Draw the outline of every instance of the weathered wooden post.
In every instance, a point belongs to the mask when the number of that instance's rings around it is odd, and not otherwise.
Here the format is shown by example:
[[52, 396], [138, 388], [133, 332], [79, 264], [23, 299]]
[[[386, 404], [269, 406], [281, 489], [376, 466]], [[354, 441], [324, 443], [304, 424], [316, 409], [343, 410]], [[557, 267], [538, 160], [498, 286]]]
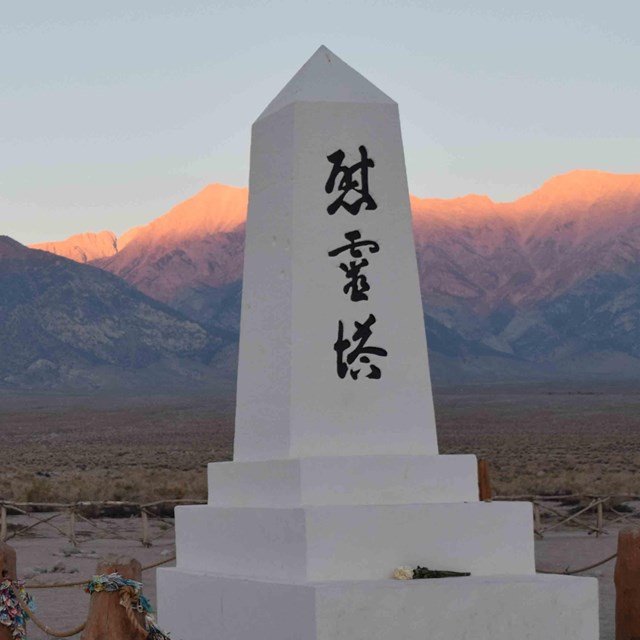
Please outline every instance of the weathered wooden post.
[[7, 521], [7, 509], [4, 504], [0, 506], [0, 541], [2, 542], [6, 541], [7, 537], [8, 524]]
[[141, 508], [142, 535], [141, 540], [143, 547], [151, 547], [152, 545], [150, 539], [149, 522], [148, 513], [145, 508]]
[[640, 640], [640, 529], [630, 527], [626, 527], [620, 530], [618, 538], [617, 557], [614, 576], [616, 591], [616, 640]]
[[74, 546], [77, 546], [76, 536], [75, 535], [76, 521], [76, 517], [75, 506], [71, 506], [69, 509], [68, 535], [69, 542]]
[[534, 500], [533, 503], [534, 533], [541, 538], [543, 537], [542, 528], [540, 508], [539, 504]]
[[596, 537], [599, 537], [603, 532], [604, 515], [603, 510], [603, 502], [599, 502], [597, 505], [597, 519], [596, 526], [597, 530], [596, 533]]
[[17, 566], [16, 551], [9, 545], [4, 542], [0, 541], [0, 574], [3, 578], [7, 578], [14, 581], [17, 577]]
[[488, 461], [483, 459], [478, 459], [478, 474], [479, 496], [479, 501], [491, 501], [492, 497], [492, 492], [490, 478]]
[[[0, 541], [0, 582], [6, 579], [12, 580], [16, 580], [17, 576], [17, 560], [15, 550], [10, 546], [2, 541]], [[0, 624], [0, 640], [13, 640], [12, 630], [7, 626]]]
[[[120, 604], [122, 594], [118, 591], [104, 591], [91, 594], [88, 618], [80, 640], [140, 640], [147, 636], [140, 631], [144, 628], [144, 615], [139, 612], [135, 612]], [[141, 581], [142, 569], [140, 562], [134, 558], [112, 555], [104, 558], [96, 566], [96, 575], [107, 575], [113, 573], [118, 573], [124, 578]]]

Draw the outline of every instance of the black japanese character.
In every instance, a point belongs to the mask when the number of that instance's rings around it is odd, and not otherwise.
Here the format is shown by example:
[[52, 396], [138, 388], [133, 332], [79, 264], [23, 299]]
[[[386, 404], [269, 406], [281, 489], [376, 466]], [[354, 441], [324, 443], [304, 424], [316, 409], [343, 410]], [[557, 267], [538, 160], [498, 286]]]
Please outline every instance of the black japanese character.
[[341, 263], [339, 266], [344, 272], [348, 280], [347, 284], [343, 288], [344, 293], [349, 294], [352, 301], [359, 301], [368, 300], [368, 296], [366, 292], [371, 289], [365, 274], [361, 273], [362, 269], [369, 264], [367, 259], [363, 259], [358, 261], [350, 261], [349, 264]]
[[357, 260], [352, 260], [347, 263], [340, 263], [339, 267], [345, 274], [348, 279], [347, 283], [343, 289], [344, 293], [349, 294], [352, 301], [358, 301], [369, 300], [366, 292], [371, 290], [365, 274], [360, 271], [369, 264], [367, 259], [362, 258], [362, 247], [368, 247], [370, 253], [376, 253], [380, 250], [377, 242], [369, 240], [361, 240], [361, 233], [357, 230], [345, 233], [345, 237], [350, 243], [333, 250], [328, 253], [329, 257], [334, 257], [344, 252], [348, 251], [351, 257]]
[[361, 258], [362, 254], [361, 247], [369, 247], [369, 253], [377, 253], [379, 250], [379, 245], [377, 242], [370, 240], [360, 240], [362, 234], [357, 230], [345, 233], [345, 238], [350, 242], [348, 244], [333, 250], [328, 253], [329, 257], [334, 257], [348, 250], [352, 258]]
[[[369, 193], [368, 174], [369, 169], [375, 166], [374, 161], [368, 157], [365, 146], [359, 146], [361, 160], [350, 167], [343, 165], [345, 153], [340, 149], [326, 157], [333, 165], [330, 175], [325, 185], [325, 190], [327, 194], [333, 193], [338, 177], [340, 177], [337, 187], [341, 193], [338, 198], [327, 207], [327, 212], [332, 216], [341, 206], [352, 215], [357, 215], [364, 203], [366, 210], [377, 210], [377, 204]], [[347, 197], [354, 193], [355, 199], [348, 201]], [[359, 179], [355, 177], [359, 173]]]
[[387, 357], [387, 351], [381, 347], [365, 346], [372, 334], [371, 327], [377, 320], [371, 313], [365, 323], [354, 322], [355, 330], [351, 339], [355, 344], [350, 352], [346, 353], [353, 343], [344, 337], [344, 326], [342, 321], [338, 321], [338, 338], [334, 345], [337, 356], [337, 373], [340, 378], [345, 378], [348, 372], [354, 380], [358, 379], [361, 369], [352, 367], [353, 364], [364, 364], [369, 366], [369, 373], [365, 376], [370, 379], [381, 379], [381, 369], [372, 363], [369, 356]]

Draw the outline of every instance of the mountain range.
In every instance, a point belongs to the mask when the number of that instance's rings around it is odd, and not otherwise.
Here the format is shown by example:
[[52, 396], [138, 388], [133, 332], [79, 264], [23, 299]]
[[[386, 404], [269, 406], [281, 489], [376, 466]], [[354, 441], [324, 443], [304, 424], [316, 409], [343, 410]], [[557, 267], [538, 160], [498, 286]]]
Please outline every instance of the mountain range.
[[[498, 203], [485, 196], [473, 195], [448, 200], [410, 198], [433, 378], [436, 382], [599, 377], [636, 377], [640, 372], [640, 174], [622, 175], [593, 171], [576, 171], [552, 178], [539, 189], [513, 202]], [[216, 369], [219, 374], [233, 378], [239, 321], [247, 189], [212, 184], [154, 221], [117, 237], [113, 232], [87, 233], [26, 248], [6, 238], [0, 244], [0, 315], [8, 319], [0, 327], [12, 342], [12, 358], [3, 358], [0, 375], [5, 384], [29, 384], [28, 368], [89, 367], [89, 363], [129, 370], [153, 365], [154, 372], [179, 361], [183, 371]], [[61, 342], [75, 352], [57, 361]], [[49, 319], [66, 313], [65, 331]], [[49, 291], [45, 285], [60, 277], [66, 284]], [[22, 289], [33, 292], [29, 301], [15, 298]], [[20, 312], [31, 319], [21, 334]], [[24, 339], [34, 347], [17, 356]], [[171, 330], [185, 338], [177, 343], [169, 338]], [[105, 302], [112, 294], [119, 304]], [[140, 325], [142, 317], [155, 328]]]
[[5, 236], [0, 236], [0, 341], [3, 347], [0, 362], [0, 379], [5, 385], [19, 387], [27, 386], [100, 388], [109, 380], [135, 386], [140, 375], [150, 376], [149, 383], [159, 384], [163, 375], [170, 381], [172, 371], [183, 377], [199, 377], [198, 368], [205, 369], [225, 343], [208, 332], [203, 327], [171, 308], [146, 296], [109, 272], [42, 251], [30, 249]]

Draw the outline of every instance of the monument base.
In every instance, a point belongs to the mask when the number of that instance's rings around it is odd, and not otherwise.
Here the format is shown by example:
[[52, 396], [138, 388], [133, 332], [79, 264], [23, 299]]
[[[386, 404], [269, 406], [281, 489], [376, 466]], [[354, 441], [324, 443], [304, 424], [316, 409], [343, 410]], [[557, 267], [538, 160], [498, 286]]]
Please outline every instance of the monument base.
[[300, 584], [221, 576], [175, 568], [158, 569], [158, 598], [159, 624], [175, 640], [423, 640], [460, 640], [467, 638], [482, 640], [598, 640], [598, 588], [596, 579], [549, 575], [466, 577], [430, 580], [399, 581], [395, 580], [323, 582]]
[[421, 564], [432, 568], [468, 572], [475, 576], [501, 574], [521, 575], [535, 573], [531, 504], [522, 502], [469, 503], [436, 503], [409, 505], [348, 505], [283, 508], [180, 506], [176, 508], [176, 550], [179, 568], [208, 572], [212, 574], [296, 582], [312, 582], [385, 579], [396, 566]]

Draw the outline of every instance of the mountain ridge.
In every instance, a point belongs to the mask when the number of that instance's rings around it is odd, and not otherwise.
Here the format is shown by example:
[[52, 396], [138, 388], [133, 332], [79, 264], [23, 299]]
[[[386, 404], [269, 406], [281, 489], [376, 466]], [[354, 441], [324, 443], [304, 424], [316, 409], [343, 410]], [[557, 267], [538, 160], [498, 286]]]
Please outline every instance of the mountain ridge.
[[[640, 316], [635, 307], [640, 284], [640, 174], [617, 174], [588, 170], [579, 170], [551, 178], [538, 189], [509, 203], [495, 202], [486, 196], [474, 194], [447, 200], [411, 196], [414, 233], [427, 330], [437, 377], [467, 371], [470, 376], [490, 376], [491, 366], [499, 366], [506, 375], [563, 375], [588, 373], [590, 361], [597, 376], [616, 363], [629, 375], [640, 373], [640, 353], [636, 353], [633, 340], [640, 339]], [[113, 273], [143, 293], [166, 304], [230, 341], [238, 339], [247, 190], [216, 184], [206, 188], [147, 225], [130, 230], [116, 241], [125, 245], [115, 253], [88, 262]]]
[[[583, 211], [585, 201], [591, 204], [603, 196], [610, 196], [612, 189], [626, 197], [616, 201], [635, 205], [635, 198], [640, 197], [640, 174], [619, 174], [597, 170], [579, 169], [551, 177], [535, 190], [508, 202], [493, 201], [488, 195], [472, 193], [451, 198], [421, 197], [411, 194], [410, 199], [413, 218], [419, 220], [425, 215], [435, 217], [444, 212], [452, 215], [452, 222], [468, 216], [478, 218], [491, 214], [500, 216], [506, 212], [520, 214], [522, 210], [538, 214], [560, 204], [580, 204]], [[152, 237], [176, 234], [181, 237], [202, 233], [229, 232], [246, 222], [246, 212], [248, 201], [248, 188], [212, 183], [147, 224], [131, 228], [118, 237], [113, 231], [82, 232], [60, 241], [49, 241], [27, 245], [31, 248], [43, 249], [67, 257], [75, 258], [60, 252], [72, 240], [79, 244], [83, 240], [89, 241], [106, 238], [113, 239], [117, 246], [117, 252], [122, 250], [135, 238], [145, 232]], [[209, 216], [211, 206], [219, 206], [223, 214], [222, 219]], [[587, 189], [589, 193], [578, 200], [575, 194]], [[563, 197], [568, 193], [573, 195], [568, 198]]]
[[226, 342], [177, 311], [143, 294], [116, 276], [101, 269], [43, 251], [28, 248], [5, 236], [0, 236], [0, 343], [3, 347], [0, 362], [0, 386], [56, 388], [67, 385], [89, 388], [102, 386], [108, 378], [113, 382], [125, 374], [139, 386], [144, 386], [144, 376], [154, 380], [199, 376], [199, 371]]

